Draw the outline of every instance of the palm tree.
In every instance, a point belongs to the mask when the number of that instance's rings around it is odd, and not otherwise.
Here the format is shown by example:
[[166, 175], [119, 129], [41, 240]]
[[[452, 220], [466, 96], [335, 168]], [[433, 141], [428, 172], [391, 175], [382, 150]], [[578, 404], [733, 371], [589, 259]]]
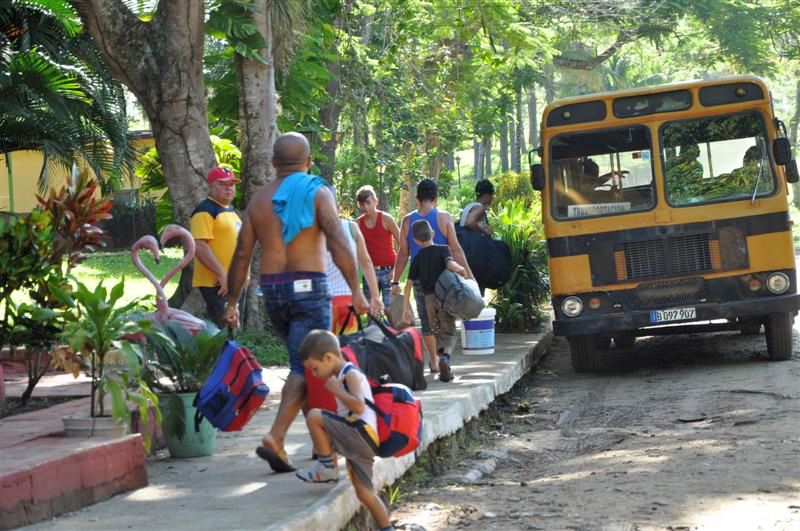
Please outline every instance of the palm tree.
[[39, 186], [41, 191], [47, 187], [49, 174], [56, 167], [71, 167], [73, 163], [86, 163], [94, 171], [106, 192], [116, 187], [125, 171], [133, 170], [134, 152], [127, 140], [127, 123], [124, 91], [119, 82], [109, 74], [93, 42], [81, 29], [76, 14], [67, 3], [57, 0], [0, 0], [0, 154], [18, 150], [42, 150], [45, 162], [40, 173]]

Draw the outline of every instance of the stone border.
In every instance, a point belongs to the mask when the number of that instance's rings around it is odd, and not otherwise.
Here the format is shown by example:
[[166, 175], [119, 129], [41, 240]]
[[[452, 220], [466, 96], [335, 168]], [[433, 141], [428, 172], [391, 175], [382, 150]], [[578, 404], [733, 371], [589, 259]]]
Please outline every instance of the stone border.
[[136, 434], [119, 439], [91, 441], [89, 445], [82, 439], [67, 439], [63, 437], [46, 437], [34, 440], [27, 444], [32, 453], [49, 452], [55, 458], [24, 467], [3, 475], [0, 479], [0, 528], [4, 529], [26, 525], [48, 519], [65, 512], [74, 511], [109, 498], [118, 493], [145, 487], [148, 482], [145, 466], [146, 457], [140, 435]]

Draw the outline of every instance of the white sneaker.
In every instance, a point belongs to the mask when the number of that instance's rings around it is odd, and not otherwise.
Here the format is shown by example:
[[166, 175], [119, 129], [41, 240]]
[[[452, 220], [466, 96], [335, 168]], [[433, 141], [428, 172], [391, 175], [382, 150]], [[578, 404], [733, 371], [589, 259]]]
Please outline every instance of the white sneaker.
[[337, 482], [339, 478], [339, 473], [336, 467], [329, 468], [318, 462], [316, 462], [311, 467], [304, 469], [296, 470], [296, 476], [300, 479], [306, 482], [322, 483], [333, 482]]

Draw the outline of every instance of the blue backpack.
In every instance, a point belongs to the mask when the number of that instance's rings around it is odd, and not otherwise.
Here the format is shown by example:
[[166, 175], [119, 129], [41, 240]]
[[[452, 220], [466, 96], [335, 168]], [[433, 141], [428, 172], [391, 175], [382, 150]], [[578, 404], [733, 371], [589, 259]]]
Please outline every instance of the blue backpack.
[[198, 410], [195, 416], [195, 426], [198, 430], [203, 416], [214, 426], [223, 431], [240, 431], [254, 415], [269, 393], [269, 389], [262, 379], [262, 369], [258, 362], [248, 349], [229, 339], [225, 343], [221, 354], [210, 376], [195, 397], [194, 404]]

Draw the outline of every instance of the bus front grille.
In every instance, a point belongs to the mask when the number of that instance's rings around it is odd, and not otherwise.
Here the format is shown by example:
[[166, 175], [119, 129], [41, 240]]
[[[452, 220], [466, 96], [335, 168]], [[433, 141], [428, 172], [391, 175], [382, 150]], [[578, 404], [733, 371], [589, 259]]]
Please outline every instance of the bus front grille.
[[691, 273], [711, 271], [712, 267], [711, 251], [709, 240], [709, 234], [698, 234], [696, 235], [677, 237], [668, 239], [669, 256], [670, 266], [670, 273], [675, 275]]
[[625, 260], [625, 267], [626, 279], [633, 280], [651, 279], [668, 276], [692, 274], [713, 271], [713, 264], [710, 237], [709, 233], [623, 243], [623, 249]]
[[707, 297], [707, 288], [705, 279], [700, 276], [675, 280], [652, 282], [640, 284], [635, 288], [634, 293], [636, 302], [640, 308], [644, 309], [695, 304], [705, 301]]
[[665, 276], [666, 272], [666, 264], [664, 246], [662, 240], [651, 240], [625, 243], [623, 247], [625, 256], [627, 279], [644, 279]]

